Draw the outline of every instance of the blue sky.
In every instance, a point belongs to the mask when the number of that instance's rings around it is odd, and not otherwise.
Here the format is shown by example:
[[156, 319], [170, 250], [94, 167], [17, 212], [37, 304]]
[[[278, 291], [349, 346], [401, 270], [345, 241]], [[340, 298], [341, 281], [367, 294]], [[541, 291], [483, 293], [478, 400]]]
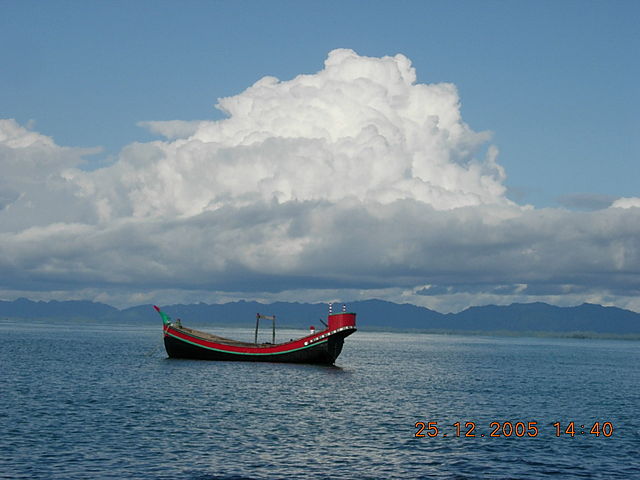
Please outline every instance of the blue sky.
[[[327, 277], [354, 294], [418, 302], [450, 310], [485, 301], [538, 300], [572, 303], [591, 300], [635, 308], [638, 245], [630, 231], [622, 235], [603, 212], [618, 198], [640, 196], [640, 135], [638, 79], [640, 75], [640, 3], [633, 1], [441, 1], [361, 1], [295, 2], [223, 1], [47, 2], [0, 0], [0, 118], [15, 120], [16, 125], [55, 143], [55, 161], [82, 171], [103, 171], [102, 167], [116, 166], [93, 177], [56, 172], [80, 190], [67, 197], [51, 186], [51, 198], [30, 189], [35, 180], [25, 183], [18, 167], [5, 165], [6, 194], [0, 191], [0, 210], [6, 230], [17, 236], [37, 226], [90, 224], [105, 234], [104, 218], [139, 218], [160, 207], [154, 203], [122, 206], [105, 194], [92, 207], [66, 206], [73, 198], [95, 194], [97, 182], [119, 179], [110, 190], [138, 200], [148, 189], [144, 179], [152, 168], [135, 172], [141, 183], [134, 190], [126, 176], [155, 155], [151, 143], [170, 127], [144, 128], [139, 122], [221, 120], [228, 118], [214, 107], [220, 98], [237, 96], [267, 74], [285, 82], [321, 71], [330, 51], [350, 48], [363, 58], [379, 58], [401, 54], [410, 60], [419, 84], [455, 84], [461, 119], [474, 132], [493, 132], [471, 155], [479, 161], [497, 147], [497, 164], [504, 169], [504, 179], [497, 170], [476, 179], [488, 190], [472, 193], [501, 202], [506, 198], [522, 208], [534, 207], [524, 223], [531, 230], [550, 228], [543, 258], [553, 258], [551, 244], [571, 248], [569, 237], [552, 238], [561, 225], [603, 224], [623, 247], [611, 247], [611, 262], [619, 268], [614, 279], [602, 276], [593, 284], [578, 275], [601, 275], [586, 256], [552, 276], [514, 271], [483, 276], [478, 265], [472, 276], [462, 268], [438, 269], [438, 276], [404, 281], [413, 267], [406, 263], [393, 266], [398, 282], [385, 284], [368, 277], [363, 266], [357, 280], [347, 281], [337, 269]], [[91, 280], [80, 295], [69, 281], [74, 271], [69, 262], [51, 252], [50, 266], [28, 270], [38, 262], [28, 255], [24, 265], [8, 259], [4, 268], [20, 277], [20, 282], [0, 286], [5, 298], [21, 295], [48, 298], [84, 297], [127, 304], [149, 299], [158, 291], [178, 299], [200, 299], [202, 292], [180, 280], [154, 285], [144, 276], [139, 296], [124, 299], [122, 292], [130, 288], [123, 272]], [[282, 292], [294, 292], [297, 277], [309, 301], [340, 294], [313, 276], [315, 267], [292, 261], [291, 269], [281, 272]], [[212, 280], [213, 301], [250, 297], [255, 289]], [[243, 265], [229, 277], [253, 271], [252, 286], [272, 274], [265, 265], [234, 260]], [[603, 290], [607, 284], [624, 284], [621, 274], [633, 288], [623, 293]], [[286, 188], [281, 198], [317, 200], [309, 191], [288, 197]], [[42, 202], [30, 224], [21, 208], [32, 208]], [[362, 193], [362, 199], [387, 198], [376, 189]], [[518, 248], [521, 253], [537, 251], [538, 239]], [[425, 293], [430, 289], [451, 295], [438, 301]], [[511, 216], [492, 212], [482, 225]], [[411, 247], [430, 256], [432, 243]], [[174, 221], [196, 213], [178, 208]], [[272, 292], [263, 299], [297, 298], [295, 292], [279, 297]], [[345, 254], [336, 244], [327, 250], [333, 257]], [[344, 202], [329, 194], [324, 200], [344, 207]], [[219, 186], [239, 196], [236, 184]], [[616, 220], [625, 225], [633, 220], [616, 213]], [[283, 170], [283, 179], [292, 183], [291, 170]], [[225, 200], [212, 199], [202, 212]], [[219, 137], [203, 131], [200, 141]], [[50, 275], [60, 267], [66, 280]], [[408, 195], [428, 203], [415, 189]], [[513, 230], [500, 231], [515, 243]], [[225, 273], [233, 262], [223, 255]], [[18, 198], [25, 204], [4, 209]], [[309, 222], [312, 210], [299, 214]], [[189, 202], [176, 196], [174, 206]], [[465, 157], [465, 168], [477, 161]], [[79, 150], [101, 147], [100, 153]], [[37, 181], [52, 183], [51, 175]], [[178, 178], [191, 178], [184, 169]], [[488, 159], [483, 168], [494, 168]], [[505, 290], [514, 295], [498, 297]], [[624, 215], [636, 215], [633, 207]], [[28, 159], [37, 154], [22, 152]]]
[[475, 130], [492, 130], [513, 198], [539, 206], [555, 206], [559, 197], [578, 193], [628, 197], [638, 193], [640, 89], [636, 86], [640, 71], [640, 5], [635, 1], [483, 2], [358, 2], [225, 2], [207, 1], [65, 2], [3, 1], [0, 34], [4, 46], [0, 54], [3, 73], [0, 77], [0, 106], [2, 115], [25, 123], [33, 119], [37, 130], [52, 137], [63, 146], [102, 146], [107, 154], [116, 154], [125, 144], [152, 138], [135, 123], [144, 120], [186, 120], [221, 118], [213, 107], [217, 98], [237, 94], [266, 74], [285, 80], [319, 70], [327, 53], [334, 48], [350, 48], [367, 57], [402, 53], [412, 60], [420, 82], [453, 82], [460, 91], [463, 118]]

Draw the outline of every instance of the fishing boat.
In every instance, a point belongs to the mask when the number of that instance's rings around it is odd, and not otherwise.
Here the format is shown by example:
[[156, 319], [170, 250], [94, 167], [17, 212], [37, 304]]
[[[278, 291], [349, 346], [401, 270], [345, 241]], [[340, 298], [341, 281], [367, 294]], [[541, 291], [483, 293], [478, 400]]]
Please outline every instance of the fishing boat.
[[[317, 331], [312, 326], [308, 335], [282, 343], [276, 343], [275, 332], [275, 316], [257, 314], [254, 342], [237, 341], [183, 326], [180, 319], [175, 321], [158, 307], [153, 306], [163, 319], [163, 334], [165, 347], [169, 357], [208, 360], [235, 361], [258, 361], [333, 365], [342, 350], [345, 338], [356, 331], [356, 314], [347, 312], [345, 306], [340, 313], [332, 313], [331, 304], [324, 330]], [[272, 343], [258, 343], [258, 329], [261, 320], [272, 320]]]

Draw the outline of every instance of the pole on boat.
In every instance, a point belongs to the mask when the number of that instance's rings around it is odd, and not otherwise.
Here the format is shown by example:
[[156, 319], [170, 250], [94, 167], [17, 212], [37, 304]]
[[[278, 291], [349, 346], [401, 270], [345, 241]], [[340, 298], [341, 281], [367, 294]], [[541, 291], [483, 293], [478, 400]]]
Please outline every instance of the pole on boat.
[[261, 315], [258, 313], [257, 312], [256, 319], [256, 323], [255, 334], [254, 343], [257, 344], [258, 335], [259, 321]]
[[256, 325], [254, 343], [257, 344], [258, 337], [259, 321], [261, 319], [272, 320], [272, 343], [275, 344], [275, 325], [276, 317], [275, 315], [269, 316], [271, 315], [263, 315], [259, 313], [257, 313], [256, 318]]

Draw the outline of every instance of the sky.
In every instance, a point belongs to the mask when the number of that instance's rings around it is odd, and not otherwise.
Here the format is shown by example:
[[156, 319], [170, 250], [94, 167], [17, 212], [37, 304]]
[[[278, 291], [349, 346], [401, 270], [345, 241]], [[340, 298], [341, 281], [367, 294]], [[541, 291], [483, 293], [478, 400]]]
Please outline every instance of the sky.
[[633, 1], [514, 1], [291, 2], [225, 1], [47, 2], [0, 0], [0, 177], [0, 299], [89, 299], [123, 307], [142, 303], [221, 302], [237, 300], [325, 302], [375, 298], [417, 304], [447, 313], [475, 305], [541, 301], [559, 305], [599, 303], [640, 311], [640, 88], [640, 3]]

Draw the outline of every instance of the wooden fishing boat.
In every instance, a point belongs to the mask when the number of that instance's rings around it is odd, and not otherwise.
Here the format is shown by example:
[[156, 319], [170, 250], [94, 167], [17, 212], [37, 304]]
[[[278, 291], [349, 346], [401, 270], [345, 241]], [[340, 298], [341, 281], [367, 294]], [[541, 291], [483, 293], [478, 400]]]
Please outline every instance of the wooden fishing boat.
[[[174, 321], [158, 307], [153, 306], [162, 318], [164, 342], [167, 353], [171, 358], [181, 358], [230, 361], [258, 361], [319, 364], [333, 365], [342, 350], [345, 338], [356, 331], [356, 314], [344, 311], [336, 313], [329, 312], [324, 330], [316, 332], [312, 326], [309, 335], [282, 343], [275, 343], [275, 316], [257, 314], [255, 339], [253, 343], [230, 339], [182, 326], [181, 320]], [[258, 343], [258, 327], [261, 319], [273, 320], [272, 343]]]

